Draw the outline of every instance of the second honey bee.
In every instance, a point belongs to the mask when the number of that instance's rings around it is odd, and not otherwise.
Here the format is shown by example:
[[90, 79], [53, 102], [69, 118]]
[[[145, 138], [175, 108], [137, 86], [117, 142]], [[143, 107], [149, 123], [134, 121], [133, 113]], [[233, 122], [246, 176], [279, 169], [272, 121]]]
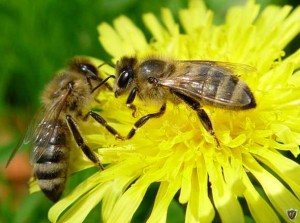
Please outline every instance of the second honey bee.
[[204, 127], [215, 139], [217, 145], [221, 145], [216, 135], [211, 121], [205, 110], [203, 109], [202, 105], [208, 105], [225, 109], [240, 110], [250, 109], [256, 107], [256, 102], [253, 94], [247, 84], [236, 76], [241, 72], [245, 73], [251, 72], [255, 69], [247, 65], [223, 62], [198, 60], [174, 61], [168, 61], [155, 57], [139, 60], [133, 57], [122, 57], [116, 66], [116, 78], [114, 88], [115, 96], [117, 97], [123, 94], [128, 94], [127, 102], [127, 106], [133, 110], [133, 116], [136, 109], [133, 103], [136, 96], [140, 97], [145, 102], [153, 102], [161, 104], [160, 110], [156, 113], [146, 115], [139, 119], [129, 133], [124, 139], [128, 139], [134, 136], [137, 129], [145, 124], [149, 119], [159, 117], [163, 115], [166, 109], [166, 101], [168, 100], [176, 104], [183, 102], [196, 112], [200, 121]]
[[98, 68], [89, 59], [78, 57], [71, 60], [68, 66], [52, 79], [46, 87], [42, 96], [42, 106], [33, 121], [23, 141], [23, 144], [29, 144], [33, 147], [31, 160], [33, 168], [33, 174], [39, 186], [45, 195], [51, 200], [55, 202], [60, 198], [65, 186], [68, 172], [70, 149], [70, 142], [74, 139], [76, 143], [87, 157], [89, 159], [103, 169], [101, 162], [92, 150], [88, 146], [85, 142], [79, 131], [76, 120], [82, 119], [83, 120], [90, 116], [97, 120], [102, 120], [101, 116], [91, 110], [85, 114], [83, 113], [94, 99], [96, 91], [103, 85], [108, 86], [105, 81], [114, 76], [110, 76], [103, 80], [99, 77]]

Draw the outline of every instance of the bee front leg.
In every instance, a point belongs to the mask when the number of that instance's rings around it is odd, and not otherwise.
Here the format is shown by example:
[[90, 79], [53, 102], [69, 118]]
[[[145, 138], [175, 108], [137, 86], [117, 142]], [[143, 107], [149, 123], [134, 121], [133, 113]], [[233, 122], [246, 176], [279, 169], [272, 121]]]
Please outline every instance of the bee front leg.
[[90, 116], [96, 121], [100, 124], [104, 126], [109, 132], [117, 138], [121, 139], [123, 138], [125, 137], [123, 137], [119, 134], [117, 130], [116, 130], [111, 126], [110, 126], [104, 118], [100, 115], [92, 111], [91, 111], [87, 113], [83, 119], [85, 122], [89, 116]]
[[173, 93], [186, 103], [187, 105], [197, 112], [198, 117], [200, 121], [206, 130], [208, 132], [213, 136], [215, 140], [218, 147], [220, 146], [220, 143], [216, 135], [214, 130], [210, 119], [204, 109], [202, 109], [200, 103], [189, 97], [181, 93], [176, 91], [172, 91], [172, 93]]
[[135, 98], [138, 91], [138, 89], [137, 88], [133, 88], [130, 93], [127, 99], [126, 103], [127, 107], [133, 110], [132, 115], [134, 117], [136, 117], [136, 106], [132, 104]]
[[104, 168], [100, 161], [93, 151], [86, 145], [79, 131], [74, 119], [69, 115], [66, 115], [66, 119], [68, 124], [68, 126], [75, 140], [77, 145], [80, 147], [83, 152], [87, 157], [89, 159], [94, 163], [98, 165], [103, 171], [104, 169]]
[[131, 139], [135, 134], [138, 128], [142, 127], [150, 118], [157, 118], [161, 116], [165, 113], [166, 107], [166, 103], [164, 103], [161, 107], [159, 111], [156, 113], [149, 114], [142, 117], [137, 121], [136, 121], [134, 125], [127, 135], [126, 137], [121, 136], [117, 130], [116, 130], [111, 126], [110, 126], [104, 118], [98, 114], [92, 111], [91, 111], [87, 113], [89, 114], [85, 115], [84, 120], [88, 120], [86, 119], [90, 116], [100, 124], [102, 125], [112, 134], [118, 139], [125, 140]]
[[128, 139], [132, 138], [135, 134], [138, 128], [142, 127], [150, 118], [156, 118], [160, 117], [165, 113], [166, 109], [166, 103], [164, 103], [161, 107], [159, 111], [156, 113], [149, 114], [142, 117], [136, 122], [135, 123], [133, 127], [128, 134], [125, 139], [127, 140]]

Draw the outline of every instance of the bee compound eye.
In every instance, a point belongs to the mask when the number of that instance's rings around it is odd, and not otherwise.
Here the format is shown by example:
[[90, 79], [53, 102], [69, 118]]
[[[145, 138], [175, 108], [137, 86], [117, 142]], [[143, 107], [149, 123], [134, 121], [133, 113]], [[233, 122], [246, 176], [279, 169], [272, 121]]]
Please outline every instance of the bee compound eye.
[[87, 73], [91, 74], [91, 73], [95, 75], [97, 75], [97, 71], [98, 72], [96, 67], [90, 64], [80, 64], [80, 67], [81, 71], [85, 72], [83, 73]]
[[129, 70], [125, 70], [123, 71], [122, 71], [119, 77], [118, 82], [118, 87], [122, 88], [126, 88], [130, 81], [131, 81], [132, 77], [132, 72], [128, 71]]

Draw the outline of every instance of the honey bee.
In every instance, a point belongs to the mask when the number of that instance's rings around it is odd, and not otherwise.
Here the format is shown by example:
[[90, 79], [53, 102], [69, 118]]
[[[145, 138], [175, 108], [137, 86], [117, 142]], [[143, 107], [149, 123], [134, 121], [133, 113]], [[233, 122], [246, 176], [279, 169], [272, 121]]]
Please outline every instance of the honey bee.
[[126, 105], [133, 110], [133, 117], [137, 108], [133, 103], [137, 94], [146, 103], [154, 102], [161, 104], [160, 110], [156, 113], [146, 115], [139, 119], [128, 134], [124, 139], [130, 139], [135, 134], [136, 130], [145, 124], [149, 119], [159, 117], [163, 115], [166, 109], [166, 101], [170, 101], [177, 104], [183, 102], [196, 112], [200, 121], [206, 130], [214, 137], [218, 147], [220, 143], [216, 135], [211, 120], [201, 105], [208, 105], [225, 109], [234, 110], [242, 110], [256, 108], [256, 102], [253, 94], [247, 84], [236, 76], [240, 73], [246, 73], [256, 71], [253, 67], [247, 65], [224, 62], [197, 60], [174, 60], [168, 61], [155, 57], [139, 60], [133, 57], [123, 57], [116, 63], [116, 77], [114, 87], [115, 98], [123, 94], [128, 94]]
[[[90, 116], [97, 120], [103, 118], [93, 111], [89, 111], [86, 115], [82, 113], [90, 104], [94, 99], [95, 93], [104, 83], [108, 88], [112, 88], [105, 82], [110, 78], [115, 76], [109, 76], [103, 80], [99, 77], [98, 68], [88, 59], [80, 57], [76, 57], [71, 60], [67, 67], [52, 79], [46, 87], [42, 95], [42, 106], [28, 129], [23, 141], [22, 145], [29, 144], [33, 147], [31, 161], [33, 168], [33, 174], [40, 188], [47, 197], [55, 203], [60, 198], [65, 186], [69, 164], [70, 144], [72, 137], [90, 161], [98, 165], [102, 170], [104, 169], [100, 161], [93, 151], [86, 144], [79, 131], [76, 121], [80, 119], [85, 120]], [[8, 162], [9, 163], [13, 155], [12, 155]]]

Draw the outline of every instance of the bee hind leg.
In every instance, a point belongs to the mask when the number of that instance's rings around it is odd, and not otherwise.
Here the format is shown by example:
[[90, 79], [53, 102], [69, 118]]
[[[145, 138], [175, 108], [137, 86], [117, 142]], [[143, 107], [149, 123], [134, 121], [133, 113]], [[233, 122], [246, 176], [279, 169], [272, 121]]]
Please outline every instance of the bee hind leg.
[[220, 143], [215, 133], [211, 122], [207, 114], [204, 109], [200, 108], [195, 109], [197, 112], [197, 116], [198, 114], [199, 119], [204, 127], [214, 138], [218, 147], [220, 146]]
[[200, 103], [189, 97], [179, 92], [173, 90], [172, 93], [173, 93], [177, 96], [183, 101], [190, 107], [197, 112], [198, 117], [202, 125], [203, 125], [207, 132], [209, 132], [214, 138], [218, 147], [220, 146], [220, 143], [216, 135], [214, 130], [210, 119], [204, 109], [202, 109]]
[[78, 129], [77, 125], [74, 120], [70, 115], [67, 115], [66, 118], [68, 125], [69, 128], [75, 140], [77, 145], [80, 147], [83, 152], [87, 157], [89, 159], [94, 163], [98, 165], [103, 171], [104, 169], [104, 168], [100, 161], [93, 151], [86, 145]]

